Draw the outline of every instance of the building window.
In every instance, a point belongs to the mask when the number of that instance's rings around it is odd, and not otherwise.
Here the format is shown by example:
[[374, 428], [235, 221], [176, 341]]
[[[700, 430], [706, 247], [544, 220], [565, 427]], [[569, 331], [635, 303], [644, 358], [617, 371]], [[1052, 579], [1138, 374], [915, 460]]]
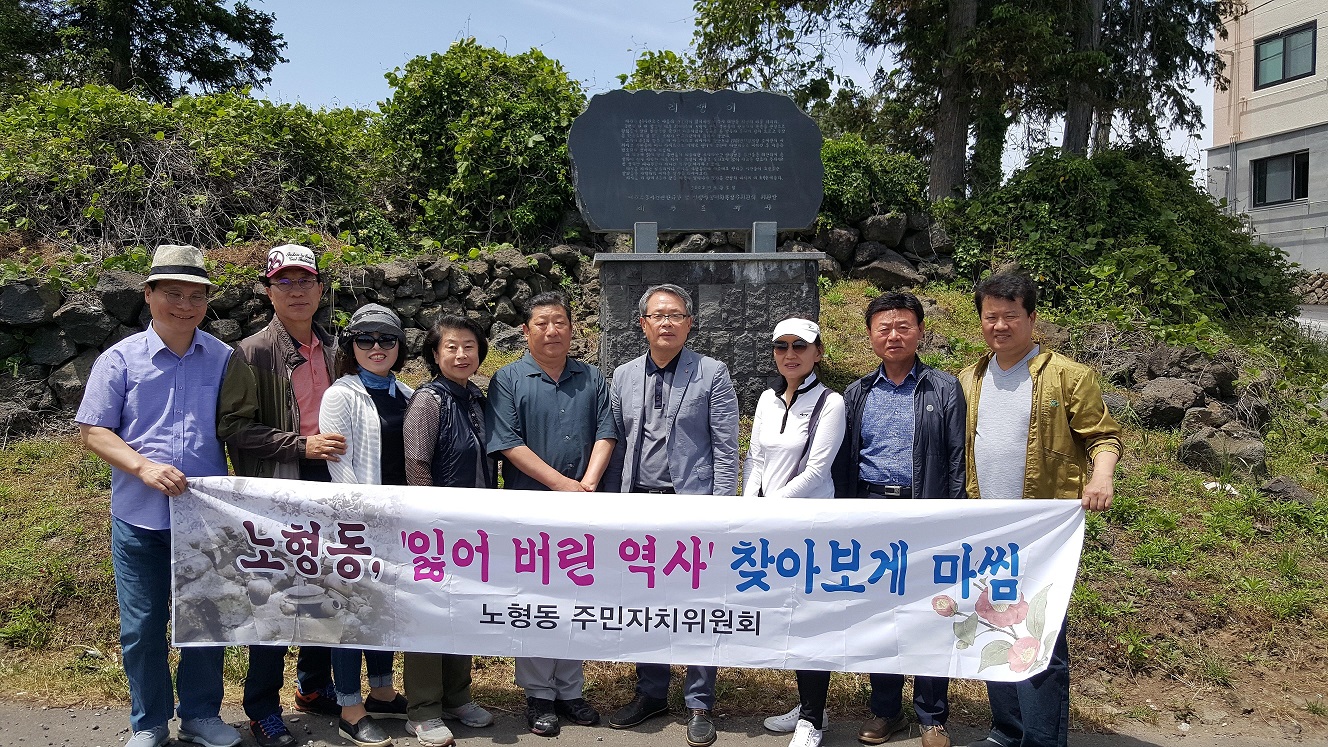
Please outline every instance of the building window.
[[1274, 205], [1308, 198], [1309, 172], [1309, 151], [1277, 156], [1252, 162], [1254, 185], [1254, 196], [1253, 203], [1255, 207]]
[[1315, 67], [1316, 21], [1306, 25], [1287, 30], [1255, 41], [1255, 85], [1256, 89], [1314, 75]]

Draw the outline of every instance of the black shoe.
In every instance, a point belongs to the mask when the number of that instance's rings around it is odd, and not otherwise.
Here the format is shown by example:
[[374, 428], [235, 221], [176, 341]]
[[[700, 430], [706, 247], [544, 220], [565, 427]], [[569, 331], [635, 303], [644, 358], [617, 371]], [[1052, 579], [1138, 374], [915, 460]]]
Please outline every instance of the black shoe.
[[593, 726], [600, 723], [600, 714], [581, 697], [567, 700], [555, 700], [555, 713], [560, 716], [580, 726]]
[[527, 697], [526, 716], [530, 732], [539, 736], [548, 737], [556, 737], [560, 731], [560, 724], [557, 716], [554, 711], [555, 707], [554, 701], [548, 699]]
[[708, 709], [690, 709], [690, 718], [687, 725], [687, 743], [693, 747], [707, 747], [716, 741], [717, 735]]
[[408, 700], [398, 692], [392, 701], [379, 700], [370, 696], [365, 699], [364, 706], [368, 715], [379, 719], [383, 718], [407, 720], [407, 714]]
[[280, 713], [274, 713], [263, 719], [250, 722], [250, 728], [258, 747], [292, 747], [298, 743], [286, 726]]
[[296, 710], [307, 713], [326, 716], [339, 717], [341, 713], [341, 708], [337, 703], [333, 687], [330, 683], [312, 694], [302, 693], [297, 685], [294, 698]]
[[650, 697], [638, 692], [630, 702], [614, 712], [609, 719], [609, 727], [620, 729], [634, 727], [653, 717], [668, 714], [668, 705], [666, 699]]
[[392, 740], [371, 716], [366, 715], [353, 725], [344, 719], [338, 719], [338, 733], [361, 747], [387, 747], [392, 744]]

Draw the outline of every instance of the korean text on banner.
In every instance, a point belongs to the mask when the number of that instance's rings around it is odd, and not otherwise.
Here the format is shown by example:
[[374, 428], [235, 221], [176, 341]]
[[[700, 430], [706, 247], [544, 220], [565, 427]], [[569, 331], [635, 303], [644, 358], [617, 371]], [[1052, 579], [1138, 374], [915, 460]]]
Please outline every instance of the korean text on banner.
[[1085, 516], [1076, 501], [787, 500], [670, 496], [668, 504], [645, 509], [639, 496], [333, 484], [251, 478], [213, 477], [190, 480], [190, 490], [171, 501], [175, 581], [174, 633], [176, 645], [303, 644], [394, 650], [731, 666], [885, 672], [1017, 681], [1043, 670], [1066, 613], [1082, 544]]

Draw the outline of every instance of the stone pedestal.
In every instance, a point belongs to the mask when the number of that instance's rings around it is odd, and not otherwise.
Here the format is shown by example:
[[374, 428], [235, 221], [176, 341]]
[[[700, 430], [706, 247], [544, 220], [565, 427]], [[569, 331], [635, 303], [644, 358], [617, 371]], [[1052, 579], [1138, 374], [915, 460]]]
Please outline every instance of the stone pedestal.
[[753, 415], [758, 398], [775, 374], [769, 336], [777, 322], [792, 315], [819, 320], [818, 262], [827, 255], [817, 252], [764, 254], [726, 253], [704, 254], [597, 254], [594, 258], [600, 274], [600, 368], [609, 377], [617, 366], [645, 353], [647, 345], [639, 323], [638, 300], [648, 287], [668, 282], [686, 289], [693, 297], [695, 316], [688, 347], [728, 364], [739, 398], [742, 416]]

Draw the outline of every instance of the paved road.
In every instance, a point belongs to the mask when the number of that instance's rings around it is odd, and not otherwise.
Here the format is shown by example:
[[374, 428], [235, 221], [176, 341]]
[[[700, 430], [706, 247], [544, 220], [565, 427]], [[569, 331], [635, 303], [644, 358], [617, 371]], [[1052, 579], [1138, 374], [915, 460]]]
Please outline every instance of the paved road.
[[[119, 706], [97, 709], [72, 709], [0, 702], [0, 744], [4, 747], [115, 747], [128, 739], [127, 709]], [[459, 747], [521, 744], [530, 747], [683, 747], [686, 733], [680, 718], [656, 719], [635, 730], [620, 731], [601, 726], [592, 728], [567, 727], [559, 738], [551, 740], [528, 734], [523, 719], [513, 714], [500, 713], [496, 726], [484, 729], [455, 728]], [[1145, 747], [1153, 745], [1179, 745], [1185, 747], [1285, 747], [1328, 744], [1328, 740], [1241, 736], [1217, 734], [1198, 724], [1188, 734], [1151, 732], [1127, 726], [1119, 734], [1070, 734], [1072, 747]], [[721, 718], [718, 722], [719, 739], [715, 747], [742, 745], [749, 747], [785, 747], [790, 736], [770, 734], [763, 729], [759, 718]], [[317, 747], [347, 747], [351, 742], [338, 736], [332, 719], [299, 714], [286, 716], [290, 727], [302, 745]], [[856, 747], [856, 722], [834, 722], [833, 718], [823, 744], [827, 747]], [[404, 722], [388, 722], [385, 727], [399, 747], [414, 747], [418, 743], [404, 731]], [[964, 745], [985, 735], [973, 727], [951, 726], [955, 745]], [[907, 738], [897, 736], [889, 745], [913, 746], [921, 743], [915, 726]], [[243, 718], [238, 709], [226, 708], [222, 716], [239, 727]], [[250, 738], [243, 745], [254, 745]]]
[[1316, 333], [1321, 336], [1328, 337], [1328, 306], [1320, 305], [1303, 305], [1299, 307], [1300, 311], [1298, 322], [1308, 330]]

